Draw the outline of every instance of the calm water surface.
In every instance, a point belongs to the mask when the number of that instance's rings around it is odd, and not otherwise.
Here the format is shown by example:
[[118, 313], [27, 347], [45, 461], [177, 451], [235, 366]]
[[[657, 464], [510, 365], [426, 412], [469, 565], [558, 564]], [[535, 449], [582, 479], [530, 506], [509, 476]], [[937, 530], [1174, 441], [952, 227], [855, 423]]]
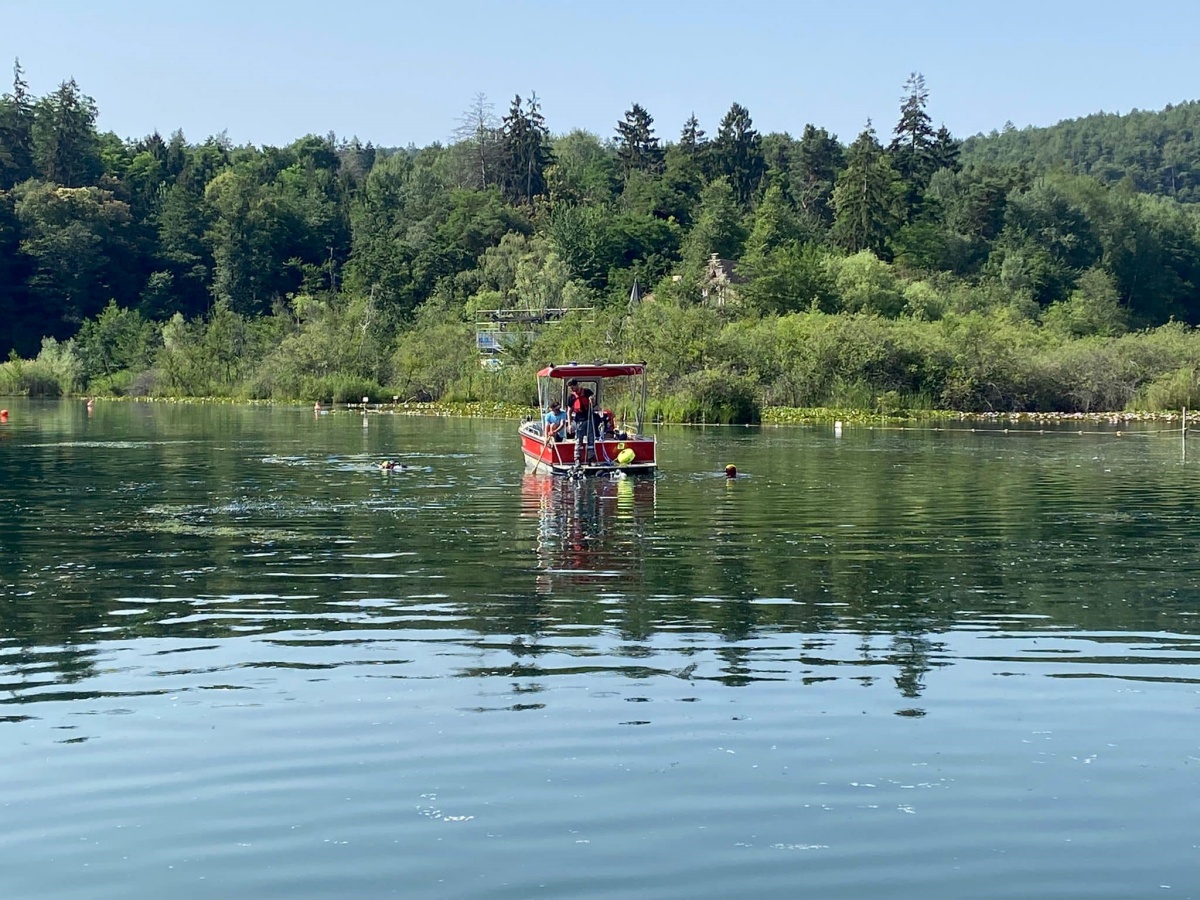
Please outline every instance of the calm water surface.
[[[10, 399], [0, 439], [0, 890], [3, 898], [658, 897], [1200, 898], [1200, 450], [1171, 435], [845, 429], [664, 430], [658, 478], [584, 483], [524, 474], [511, 423], [220, 406], [35, 404]], [[401, 474], [374, 468], [386, 456], [409, 464]], [[732, 461], [743, 475], [730, 483], [719, 474]]]

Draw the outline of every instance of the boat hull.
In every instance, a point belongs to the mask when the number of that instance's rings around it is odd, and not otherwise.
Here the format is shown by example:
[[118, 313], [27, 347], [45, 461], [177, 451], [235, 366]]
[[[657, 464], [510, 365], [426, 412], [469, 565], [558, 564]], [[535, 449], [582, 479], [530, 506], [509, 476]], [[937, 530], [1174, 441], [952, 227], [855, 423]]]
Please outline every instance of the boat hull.
[[[584, 461], [581, 465], [576, 464], [575, 453], [576, 445], [571, 439], [546, 442], [544, 436], [534, 427], [525, 424], [518, 430], [527, 471], [539, 471], [560, 474], [566, 474], [582, 471], [588, 474], [595, 474], [617, 471], [629, 473], [652, 472], [656, 469], [656, 442], [654, 438], [640, 436], [595, 440], [595, 461]], [[633, 459], [625, 464], [618, 462], [619, 456], [626, 450], [633, 451]]]

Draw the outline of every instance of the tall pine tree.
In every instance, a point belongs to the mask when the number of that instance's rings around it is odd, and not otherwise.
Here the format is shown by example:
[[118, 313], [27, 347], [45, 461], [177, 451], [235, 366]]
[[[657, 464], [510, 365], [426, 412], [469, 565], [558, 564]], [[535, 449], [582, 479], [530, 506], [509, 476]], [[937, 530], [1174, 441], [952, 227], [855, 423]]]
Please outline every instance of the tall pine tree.
[[792, 192], [798, 206], [808, 219], [824, 230], [833, 223], [834, 213], [832, 202], [832, 195], [837, 175], [843, 166], [844, 152], [836, 137], [823, 128], [817, 128], [811, 124], [806, 124], [792, 166], [793, 187]]
[[959, 161], [961, 142], [954, 138], [946, 127], [942, 124], [936, 133], [934, 141], [930, 149], [933, 165], [935, 171], [945, 168], [958, 172], [961, 168]]
[[534, 198], [546, 192], [545, 170], [553, 161], [548, 129], [535, 93], [523, 106], [521, 96], [515, 95], [508, 114], [502, 119], [500, 163], [501, 176], [506, 194], [511, 200], [523, 202], [532, 207]]
[[891, 162], [878, 141], [869, 119], [866, 127], [847, 151], [847, 166], [838, 177], [833, 193], [833, 202], [836, 213], [831, 234], [838, 245], [852, 253], [867, 249], [881, 257], [885, 256], [888, 241], [898, 225], [898, 202], [901, 188]]
[[899, 120], [893, 132], [894, 137], [888, 149], [892, 155], [895, 168], [902, 177], [923, 189], [933, 171], [932, 151], [935, 134], [926, 108], [928, 101], [928, 93], [923, 75], [913, 71], [904, 85], [905, 95], [902, 99]]
[[693, 112], [684, 125], [680, 137], [679, 146], [687, 155], [694, 158], [702, 152], [707, 144], [704, 130], [700, 128], [698, 120]]
[[761, 137], [754, 127], [748, 109], [735, 102], [722, 120], [711, 148], [712, 162], [716, 175], [728, 178], [737, 200], [744, 206], [748, 205], [761, 183], [765, 170]]
[[641, 171], [656, 174], [662, 173], [664, 155], [658, 139], [653, 133], [653, 119], [646, 109], [634, 102], [630, 110], [626, 111], [624, 119], [617, 123], [617, 153], [626, 179], [631, 171]]
[[35, 175], [34, 164], [33, 136], [34, 104], [28, 93], [28, 86], [23, 77], [23, 72], [18, 58], [14, 63], [13, 91], [0, 96], [0, 190], [6, 190]]
[[36, 104], [33, 128], [33, 142], [36, 166], [44, 178], [66, 187], [76, 187], [95, 183], [103, 169], [95, 126], [98, 111], [94, 100], [81, 92], [74, 78], [60, 84], [55, 92], [45, 97]]

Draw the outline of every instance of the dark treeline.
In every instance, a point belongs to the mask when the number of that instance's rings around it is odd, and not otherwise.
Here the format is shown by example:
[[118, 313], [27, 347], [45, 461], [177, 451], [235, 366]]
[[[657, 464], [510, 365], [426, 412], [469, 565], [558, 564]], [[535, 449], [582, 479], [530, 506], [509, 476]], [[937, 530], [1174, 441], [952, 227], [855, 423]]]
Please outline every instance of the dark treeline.
[[[1200, 247], [1200, 155], [1192, 139], [1200, 103], [959, 140], [931, 118], [925, 80], [915, 72], [904, 85], [895, 124], [881, 133], [869, 122], [849, 144], [813, 123], [793, 134], [759, 134], [747, 109], [735, 102], [710, 134], [691, 116], [673, 140], [659, 134], [650, 111], [633, 102], [606, 138], [583, 131], [552, 134], [535, 95], [515, 98], [500, 115], [484, 95], [473, 98], [449, 144], [393, 151], [334, 136], [306, 136], [285, 147], [234, 146], [221, 134], [193, 144], [180, 132], [128, 141], [96, 130], [97, 105], [72, 79], [45, 97], [31, 97], [18, 64], [11, 91], [0, 97], [0, 354], [0, 392], [71, 392], [337, 399], [382, 393], [424, 398], [529, 400], [529, 369], [549, 359], [644, 358], [680, 417], [753, 418], [761, 405], [1086, 410], [1183, 405], [1199, 399]], [[504, 347], [503, 368], [480, 369], [474, 331], [481, 309], [579, 310]]]

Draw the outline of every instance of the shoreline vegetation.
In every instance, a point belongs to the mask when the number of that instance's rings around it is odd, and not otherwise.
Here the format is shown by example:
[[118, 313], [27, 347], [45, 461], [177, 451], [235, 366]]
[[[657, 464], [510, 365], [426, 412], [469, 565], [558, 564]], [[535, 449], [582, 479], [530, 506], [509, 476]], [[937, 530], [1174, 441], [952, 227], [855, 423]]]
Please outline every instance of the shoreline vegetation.
[[649, 368], [652, 421], [717, 424], [904, 421], [954, 416], [1019, 421], [1134, 421], [1200, 405], [1200, 130], [1200, 102], [1065, 121], [1050, 128], [1005, 129], [961, 140], [933, 124], [924, 77], [914, 72], [905, 83], [890, 140], [869, 124], [849, 144], [811, 122], [790, 133], [759, 134], [747, 109], [735, 102], [710, 136], [692, 115], [674, 140], [659, 139], [651, 113], [635, 102], [606, 138], [583, 130], [552, 134], [536, 97], [515, 97], [501, 116], [483, 94], [473, 98], [448, 143], [385, 149], [353, 138], [308, 135], [285, 147], [234, 146], [221, 134], [193, 144], [179, 132], [130, 140], [96, 130], [97, 104], [71, 79], [43, 98], [30, 95], [18, 62], [11, 90], [0, 98], [0, 347], [0, 395], [355, 402], [364, 396], [405, 398], [427, 410], [529, 410], [536, 370], [547, 361], [638, 360]]
[[[813, 407], [809, 408], [779, 407], [763, 409], [760, 421], [753, 424], [697, 421], [689, 422], [667, 420], [651, 406], [650, 425], [680, 425], [704, 427], [772, 427], [822, 425], [837, 423], [874, 427], [919, 424], [927, 424], [936, 428], [962, 422], [983, 425], [989, 423], [1004, 425], [1070, 425], [1082, 423], [1121, 426], [1144, 424], [1172, 424], [1180, 427], [1168, 429], [1174, 432], [1200, 417], [1200, 413], [1189, 410], [1082, 412], [969, 412], [946, 410], [900, 410], [884, 413], [848, 408]], [[537, 407], [501, 402], [464, 401], [451, 402], [402, 400], [398, 399], [354, 401], [321, 405], [315, 415], [388, 415], [412, 417], [471, 418], [515, 421], [540, 415]], [[197, 405], [209, 404], [284, 407], [293, 407], [305, 402], [287, 399], [250, 400], [226, 397], [153, 397], [72, 395], [69, 399], [84, 402], [94, 411], [94, 401]]]

